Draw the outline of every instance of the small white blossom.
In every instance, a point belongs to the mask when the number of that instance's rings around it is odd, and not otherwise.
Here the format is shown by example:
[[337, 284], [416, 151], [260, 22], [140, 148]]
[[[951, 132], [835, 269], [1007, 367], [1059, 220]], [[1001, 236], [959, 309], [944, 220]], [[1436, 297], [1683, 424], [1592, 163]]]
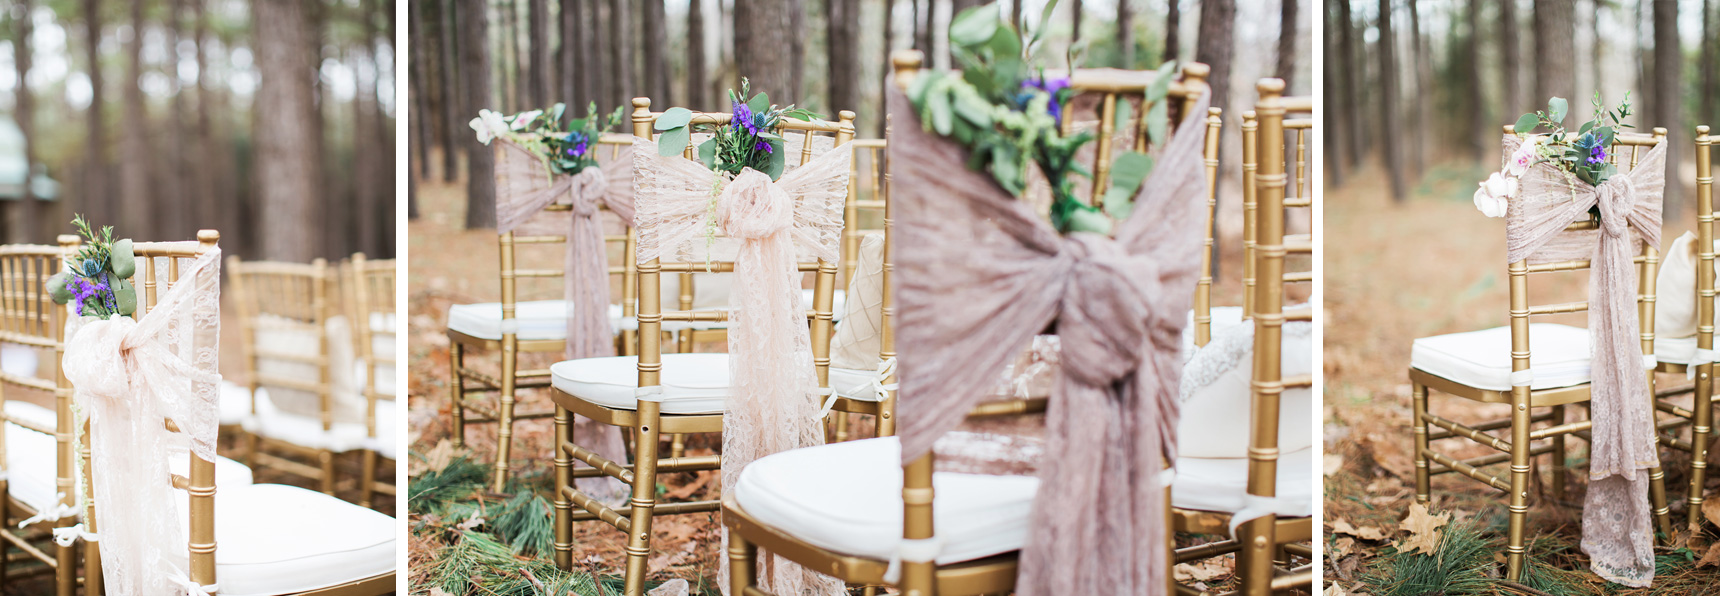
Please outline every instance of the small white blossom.
[[487, 145], [495, 138], [508, 133], [509, 129], [501, 114], [487, 109], [482, 109], [478, 117], [471, 120], [468, 125], [475, 131], [480, 142]]
[[542, 110], [534, 110], [519, 114], [513, 117], [511, 129], [514, 131], [520, 131], [526, 129], [524, 128], [544, 112]]
[[1476, 208], [1488, 217], [1502, 217], [1506, 215], [1508, 204], [1508, 200], [1516, 195], [1518, 188], [1518, 180], [1513, 177], [1507, 176], [1500, 172], [1495, 172], [1485, 181], [1481, 183], [1473, 198]]
[[1513, 154], [1505, 170], [1512, 176], [1520, 176], [1533, 164], [1539, 159], [1539, 150], [1545, 141], [1545, 137], [1541, 135], [1532, 135], [1525, 138]]

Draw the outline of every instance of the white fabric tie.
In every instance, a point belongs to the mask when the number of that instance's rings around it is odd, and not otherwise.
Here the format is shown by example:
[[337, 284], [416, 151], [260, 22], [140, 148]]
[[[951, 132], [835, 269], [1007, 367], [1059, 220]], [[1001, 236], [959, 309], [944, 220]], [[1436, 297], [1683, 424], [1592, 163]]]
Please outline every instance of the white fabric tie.
[[1515, 387], [1532, 385], [1534, 378], [1533, 368], [1517, 371], [1513, 371], [1509, 377], [1511, 386]]
[[77, 508], [57, 501], [63, 500], [67, 496], [63, 492], [57, 494], [55, 506], [41, 510], [35, 515], [20, 522], [18, 527], [22, 529], [36, 523], [45, 521], [56, 522], [63, 518], [76, 515]]
[[902, 563], [932, 563], [941, 553], [943, 544], [941, 537], [934, 536], [926, 539], [903, 539], [897, 548], [897, 552], [890, 560], [884, 577], [885, 583], [894, 584], [900, 581]]
[[831, 411], [838, 397], [842, 397], [831, 387], [816, 387], [815, 392], [819, 395], [826, 396], [819, 411], [813, 419], [822, 420]]
[[1698, 367], [1705, 364], [1709, 364], [1714, 362], [1714, 351], [1707, 349], [1697, 348], [1693, 356], [1687, 365], [1686, 375], [1688, 380], [1694, 380]]
[[517, 335], [519, 332], [519, 320], [516, 318], [502, 320], [499, 326], [500, 332], [505, 335]]
[[94, 533], [87, 532], [84, 523], [79, 523], [72, 526], [52, 529], [53, 539], [56, 544], [62, 547], [69, 547], [80, 538], [87, 542], [99, 542], [99, 536]]
[[1307, 500], [1289, 499], [1281, 497], [1267, 497], [1249, 494], [1245, 494], [1243, 500], [1244, 507], [1232, 515], [1229, 525], [1230, 535], [1235, 538], [1238, 527], [1243, 523], [1269, 515], [1280, 517], [1304, 517], [1311, 507], [1311, 503]]
[[1659, 362], [1655, 354], [1650, 353], [1643, 356], [1643, 367], [1646, 369], [1654, 369], [1658, 367]]
[[644, 401], [662, 403], [663, 387], [660, 385], [643, 386], [636, 389], [635, 396], [638, 401]]
[[167, 579], [185, 589], [188, 596], [213, 596], [218, 590], [218, 584], [213, 584], [203, 585], [191, 580], [186, 574], [180, 573], [171, 576]]
[[832, 388], [821, 388], [820, 394], [829, 396], [824, 402], [818, 417], [822, 419], [829, 413], [838, 397], [844, 397], [881, 403], [887, 399], [890, 391], [894, 391], [899, 387], [899, 383], [884, 383], [885, 380], [894, 375], [897, 361], [894, 356], [881, 361], [867, 387], [871, 395], [848, 395], [837, 392]]

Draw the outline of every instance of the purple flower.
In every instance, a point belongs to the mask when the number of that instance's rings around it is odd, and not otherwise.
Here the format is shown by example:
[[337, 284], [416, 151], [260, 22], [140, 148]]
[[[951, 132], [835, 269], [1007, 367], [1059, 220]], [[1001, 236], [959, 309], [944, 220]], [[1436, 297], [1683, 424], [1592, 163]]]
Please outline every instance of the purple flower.
[[1608, 156], [1603, 146], [1597, 143], [1591, 149], [1591, 156], [1586, 160], [1589, 165], [1597, 165], [1605, 162]]
[[768, 154], [773, 153], [773, 148], [769, 143], [763, 140], [758, 140], [754, 147], [754, 151], [763, 151]]
[[589, 138], [585, 135], [577, 131], [571, 132], [564, 138], [564, 142], [575, 145], [566, 151], [568, 155], [576, 157], [583, 157], [587, 153], [589, 146]]
[[751, 134], [755, 136], [760, 132], [759, 128], [755, 120], [755, 114], [746, 104], [736, 102], [733, 108], [732, 123]]
[[[1041, 79], [1030, 79], [1022, 83], [1022, 89], [1036, 89], [1046, 92], [1050, 97], [1048, 112], [1060, 125], [1061, 119], [1061, 106], [1057, 96], [1060, 91], [1071, 86], [1067, 77], [1047, 80]], [[1024, 106], [1031, 96], [1023, 93], [1022, 103]]]

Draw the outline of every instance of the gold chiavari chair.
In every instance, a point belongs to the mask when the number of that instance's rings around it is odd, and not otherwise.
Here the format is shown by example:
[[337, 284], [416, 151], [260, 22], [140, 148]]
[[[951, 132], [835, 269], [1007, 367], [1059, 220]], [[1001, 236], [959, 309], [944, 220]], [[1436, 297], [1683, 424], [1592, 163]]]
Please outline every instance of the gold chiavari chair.
[[[894, 338], [889, 323], [891, 315], [888, 251], [888, 173], [884, 164], [886, 142], [882, 139], [862, 139], [851, 142], [855, 155], [851, 168], [849, 197], [845, 206], [842, 280], [848, 289], [836, 310], [849, 312], [844, 316], [838, 316], [832, 340], [829, 385], [832, 391], [827, 439], [832, 442], [848, 441], [851, 414], [872, 415], [875, 420], [875, 436], [891, 436], [894, 432]], [[861, 209], [882, 210], [884, 228], [876, 233], [862, 229], [860, 225]], [[858, 354], [849, 355], [838, 351], [869, 346], [874, 336], [865, 336], [872, 330], [879, 344], [875, 362]], [[875, 199], [859, 199], [862, 179]], [[875, 330], [845, 328], [870, 324], [874, 320], [878, 322]], [[862, 161], [866, 164], [866, 175], [862, 177], [860, 170]], [[880, 290], [875, 297], [869, 290], [872, 286]], [[875, 299], [878, 307], [873, 308], [867, 303]]]
[[[1673, 416], [1672, 424], [1691, 424], [1691, 434], [1688, 442], [1677, 436], [1661, 435], [1660, 443], [1690, 453], [1692, 458], [1687, 501], [1687, 520], [1689, 524], [1698, 524], [1702, 518], [1708, 450], [1713, 431], [1713, 344], [1715, 309], [1714, 230], [1715, 208], [1713, 198], [1712, 148], [1716, 140], [1709, 135], [1710, 127], [1703, 125], [1695, 128], [1697, 226], [1694, 245], [1694, 279], [1690, 286], [1668, 287], [1667, 276], [1682, 273], [1668, 270], [1678, 255], [1667, 254], [1668, 265], [1660, 274], [1656, 289], [1660, 296], [1665, 297], [1674, 292], [1689, 291], [1694, 293], [1695, 334], [1687, 337], [1667, 336], [1672, 330], [1660, 328], [1660, 316], [1655, 317], [1653, 353], [1658, 362], [1655, 372], [1686, 373], [1694, 382], [1693, 386], [1656, 393], [1656, 409]], [[1690, 409], [1683, 407], [1669, 398], [1688, 391], [1694, 395]], [[1671, 426], [1662, 422], [1660, 430], [1668, 430]]]
[[[627, 533], [625, 594], [642, 594], [651, 548], [651, 525], [654, 516], [716, 511], [719, 501], [657, 503], [656, 480], [658, 473], [720, 469], [720, 455], [660, 457], [658, 442], [662, 434], [719, 433], [723, 431], [723, 407], [728, 394], [728, 354], [662, 353], [663, 324], [670, 322], [727, 321], [730, 311], [662, 311], [662, 275], [666, 273], [703, 272], [732, 273], [733, 261], [666, 262], [656, 258], [637, 265], [639, 355], [562, 361], [552, 366], [552, 397], [556, 404], [555, 473], [555, 560], [564, 570], [572, 565], [572, 522], [597, 519]], [[837, 263], [820, 261], [798, 263], [798, 271], [815, 273], [811, 318], [811, 347], [820, 388], [829, 388], [828, 365]], [[571, 441], [574, 415], [632, 431], [634, 465], [611, 461]], [[795, 136], [800, 139], [799, 164], [813, 158], [817, 135], [833, 135], [832, 147], [840, 147], [854, 136], [853, 112], [843, 111], [837, 123], [784, 120], [778, 133], [791, 140], [786, 150], [793, 152]], [[627, 507], [614, 508], [578, 490], [573, 478], [601, 475], [616, 478], [631, 488]], [[651, 112], [649, 98], [634, 98], [632, 118], [634, 136], [653, 139], [653, 124], [662, 112]], [[731, 113], [693, 113], [691, 124], [727, 124]], [[653, 386], [664, 387], [660, 400], [640, 400], [637, 390]], [[574, 459], [592, 467], [573, 469]]]
[[[74, 253], [79, 244], [78, 236], [59, 236], [60, 246], [30, 245], [0, 245], [0, 345], [13, 355], [0, 372], [0, 483], [0, 586], [37, 573], [54, 573], [57, 596], [71, 596], [77, 587], [77, 545], [49, 544], [51, 530], [76, 524], [71, 401], [71, 388], [57, 365], [65, 349], [64, 337], [66, 309], [55, 304], [44, 287], [47, 278], [63, 269], [62, 261]], [[15, 398], [6, 402], [7, 387], [52, 395], [53, 410]], [[38, 560], [42, 567], [12, 571], [12, 564]], [[14, 525], [15, 517], [32, 520], [21, 529]], [[50, 350], [54, 357], [51, 361], [39, 357]], [[7, 550], [16, 548], [21, 557], [13, 557]]]
[[[322, 493], [334, 495], [337, 489], [336, 456], [365, 449], [371, 443], [367, 421], [372, 406], [352, 382], [351, 347], [334, 345], [351, 337], [332, 338], [331, 328], [351, 329], [352, 321], [333, 321], [339, 305], [333, 303], [331, 285], [337, 285], [340, 277], [320, 258], [308, 264], [243, 260], [236, 255], [228, 257], [227, 267], [233, 301], [238, 310], [243, 354], [252, 399], [251, 416], [243, 423], [249, 446], [249, 463], [317, 481]], [[314, 464], [303, 463], [294, 457], [310, 459]]]
[[[499, 235], [501, 301], [450, 306], [446, 333], [450, 340], [450, 362], [453, 377], [450, 384], [455, 444], [465, 445], [465, 427], [469, 424], [497, 423], [497, 454], [491, 490], [502, 491], [510, 474], [513, 421], [552, 417], [552, 412], [515, 413], [517, 390], [549, 387], [551, 375], [547, 369], [519, 369], [520, 356], [527, 353], [560, 353], [565, 350], [568, 304], [564, 299], [519, 301], [519, 279], [559, 280], [566, 274], [563, 267], [532, 269], [521, 265], [518, 249], [524, 246], [556, 246], [568, 242], [567, 233], [526, 234], [511, 231]], [[623, 298], [619, 305], [611, 305], [611, 320], [618, 332], [618, 354], [634, 354], [636, 330], [627, 324], [635, 315], [634, 236], [629, 226], [628, 234], [605, 236], [605, 245], [623, 244], [624, 264], [610, 267], [610, 273], [622, 278]], [[468, 366], [466, 360], [468, 350], [499, 351], [499, 374], [493, 375]], [[597, 145], [609, 149], [603, 159], [614, 160], [622, 147], [632, 143], [629, 135], [603, 134]], [[474, 401], [470, 394], [496, 393], [499, 399], [494, 407]], [[500, 142], [491, 144], [498, 159], [507, 159], [507, 151], [519, 151]], [[504, 189], [519, 182], [506, 179], [506, 172], [498, 170], [497, 186]], [[572, 206], [552, 203], [545, 212], [569, 211]]]
[[[1257, 168], [1255, 147], [1259, 141], [1259, 125], [1254, 111], [1244, 111], [1242, 121], [1243, 159], [1244, 269], [1243, 274], [1244, 304], [1237, 312], [1241, 318], [1247, 318], [1252, 309], [1256, 279], [1255, 238], [1258, 206], [1256, 176]], [[1294, 194], [1288, 191], [1292, 187], [1286, 184], [1285, 208], [1310, 208], [1312, 204], [1306, 165], [1307, 139], [1312, 129], [1312, 117], [1284, 118], [1283, 129], [1294, 138]], [[1285, 279], [1285, 283], [1312, 283], [1312, 271], [1306, 271]]]
[[[1174, 532], [1229, 535], [1231, 539], [1178, 549], [1172, 559], [1178, 563], [1238, 552], [1237, 575], [1243, 580], [1237, 593], [1255, 596], [1312, 584], [1311, 564], [1280, 570], [1293, 554], [1311, 560], [1311, 549], [1303, 544], [1313, 537], [1312, 510], [1314, 498], [1312, 437], [1302, 432], [1312, 414], [1312, 309], [1306, 305], [1285, 309], [1283, 286], [1306, 275], [1284, 272], [1286, 254], [1313, 255], [1309, 237], [1285, 234], [1285, 209], [1297, 206], [1286, 199], [1285, 113], [1312, 111], [1311, 97], [1283, 97], [1284, 82], [1267, 78], [1258, 83], [1259, 99], [1255, 109], [1259, 138], [1245, 138], [1244, 163], [1258, 167], [1255, 171], [1244, 170], [1259, 203], [1253, 234], [1255, 270], [1260, 277], [1248, 315], [1248, 324], [1220, 331], [1210, 346], [1247, 347], [1248, 389], [1251, 422], [1244, 458], [1213, 451], [1209, 434], [1244, 443], [1243, 436], [1227, 436], [1219, 416], [1201, 416], [1197, 408], [1211, 410], [1214, 403], [1199, 390], [1184, 401], [1184, 418], [1178, 430], [1180, 456], [1171, 492], [1171, 525]], [[1193, 384], [1203, 383], [1184, 374], [1185, 397]], [[1300, 324], [1300, 329], [1286, 337], [1285, 322]], [[1222, 359], [1217, 351], [1196, 355], [1200, 359]], [[1173, 593], [1196, 592], [1187, 586], [1173, 585]], [[1288, 446], [1280, 442], [1285, 431], [1293, 433]], [[1211, 387], [1222, 394], [1226, 386], [1215, 381]], [[1298, 393], [1287, 399], [1286, 390]]]
[[[317, 492], [284, 485], [263, 484], [232, 486], [216, 477], [230, 468], [188, 452], [183, 469], [175, 465], [172, 484], [185, 492], [188, 503], [183, 512], [165, 512], [161, 515], [187, 515], [188, 578], [208, 592], [255, 595], [378, 596], [394, 591], [394, 518]], [[218, 248], [219, 232], [200, 229], [194, 242], [139, 242], [133, 246], [139, 265], [132, 280], [140, 295], [134, 318], [141, 319], [156, 305], [156, 297], [182, 282], [205, 283], [180, 277], [181, 261], [198, 258]], [[99, 511], [92, 494], [91, 459], [100, 456], [89, 451], [91, 426], [87, 420], [82, 427], [82, 445], [78, 455], [84, 476], [85, 523], [89, 533], [99, 535], [97, 523]], [[90, 542], [86, 556], [86, 587], [89, 594], [103, 594], [98, 543]], [[216, 339], [193, 334], [198, 346]], [[179, 432], [172, 420], [164, 420], [170, 431]], [[203, 273], [218, 276], [218, 270], [210, 267]], [[218, 492], [222, 495], [219, 508], [215, 498]], [[222, 553], [235, 553], [230, 560]]]
[[397, 265], [395, 260], [368, 260], [363, 253], [355, 253], [346, 267], [348, 280], [346, 284], [347, 312], [353, 330], [354, 350], [357, 357], [359, 389], [366, 403], [365, 422], [367, 440], [363, 453], [359, 506], [372, 507], [374, 492], [397, 496], [395, 484], [380, 481], [377, 471], [377, 456], [393, 461], [397, 459], [395, 414], [397, 410], [395, 376], [397, 362], [395, 356], [400, 323], [396, 314], [395, 293]]
[[[1516, 581], [1521, 575], [1527, 548], [1526, 522], [1532, 459], [1551, 453], [1551, 499], [1561, 502], [1565, 493], [1565, 435], [1586, 437], [1593, 421], [1566, 422], [1565, 406], [1590, 400], [1589, 368], [1591, 340], [1587, 329], [1552, 323], [1530, 323], [1530, 317], [1586, 312], [1589, 303], [1530, 304], [1530, 275], [1588, 270], [1589, 260], [1549, 263], [1514, 262], [1509, 264], [1510, 326], [1416, 339], [1413, 347], [1409, 375], [1412, 385], [1416, 501], [1429, 503], [1431, 476], [1455, 472], [1509, 494], [1509, 519], [1506, 579]], [[1466, 424], [1430, 413], [1430, 389], [1479, 402], [1513, 405], [1510, 418]], [[1654, 350], [1654, 315], [1656, 273], [1660, 257], [1658, 247], [1646, 245], [1634, 260], [1639, 267], [1638, 312], [1644, 354]], [[1610, 159], [1624, 172], [1634, 168], [1647, 150], [1665, 139], [1666, 129], [1656, 127], [1651, 134], [1618, 134]], [[1465, 438], [1501, 452], [1461, 461], [1430, 449], [1435, 440]], [[1657, 531], [1672, 535], [1661, 467], [1650, 469], [1650, 497]], [[1570, 223], [1565, 233], [1599, 229], [1597, 218]], [[1508, 481], [1482, 469], [1505, 461], [1510, 463]], [[1512, 383], [1513, 375], [1535, 370], [1530, 385]], [[1500, 439], [1487, 431], [1509, 429], [1510, 440]], [[1654, 367], [1646, 367], [1648, 386], [1654, 387]], [[1513, 126], [1504, 126], [1504, 135], [1513, 134]], [[1550, 424], [1538, 429], [1531, 427], [1543, 421]]]

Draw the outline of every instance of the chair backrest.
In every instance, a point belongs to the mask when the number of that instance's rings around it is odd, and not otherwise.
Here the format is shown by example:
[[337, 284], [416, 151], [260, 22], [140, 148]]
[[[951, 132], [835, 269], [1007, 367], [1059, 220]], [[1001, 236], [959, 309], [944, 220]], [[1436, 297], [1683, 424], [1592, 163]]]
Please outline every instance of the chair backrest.
[[[854, 157], [851, 163], [851, 184], [845, 208], [841, 266], [838, 281], [845, 288], [858, 266], [860, 243], [863, 235], [868, 232], [861, 226], [861, 209], [874, 210], [884, 209], [888, 198], [888, 189], [884, 179], [886, 175], [884, 162], [886, 145], [884, 139], [857, 139], [852, 142]], [[868, 194], [871, 198], [861, 199]]]
[[[521, 268], [518, 248], [522, 246], [553, 246], [568, 243], [568, 233], [536, 233], [543, 230], [534, 230], [529, 234], [514, 230], [498, 235], [502, 320], [514, 320], [519, 300], [518, 279], [559, 279], [565, 276], [566, 264], [552, 268]], [[628, 227], [625, 234], [604, 236], [605, 246], [622, 245], [623, 263], [610, 266], [608, 272], [622, 280], [624, 317], [635, 316], [634, 300], [637, 295], [633, 254], [635, 237], [630, 222], [622, 222]], [[617, 159], [622, 148], [632, 144], [632, 136], [605, 132], [598, 140], [594, 154], [602, 161]], [[491, 147], [498, 161], [505, 159], [532, 159], [532, 167], [520, 168], [534, 176], [547, 176], [540, 163], [510, 142], [494, 142]], [[499, 191], [522, 185], [526, 187], [541, 181], [514, 180], [511, 169], [496, 168], [496, 185]], [[553, 202], [544, 208], [545, 213], [569, 212], [572, 206]], [[502, 324], [504, 341], [516, 341], [516, 325]], [[624, 339], [622, 346], [624, 352], [631, 352], [633, 342]], [[624, 338], [631, 335], [631, 331], [623, 331]], [[600, 204], [600, 210], [607, 212], [607, 207]], [[558, 339], [547, 343], [561, 343]]]
[[[728, 320], [731, 313], [726, 310], [691, 310], [691, 272], [733, 273], [734, 262], [715, 260], [708, 261], [665, 262], [661, 257], [637, 265], [640, 387], [659, 385], [661, 364], [661, 325], [663, 321], [707, 322]], [[812, 310], [811, 344], [820, 388], [829, 388], [829, 351], [833, 317], [833, 301], [837, 264], [821, 260], [797, 263], [799, 272], [816, 272]], [[837, 122], [812, 122], [785, 118], [776, 132], [786, 139], [797, 132], [800, 138], [799, 164], [813, 159], [818, 135], [834, 136], [832, 147], [838, 147], [854, 138], [854, 112], [842, 111]], [[633, 98], [632, 124], [635, 137], [655, 139], [654, 123], [662, 112], [652, 112], [650, 98]], [[682, 310], [663, 312], [661, 306], [661, 273], [682, 273]], [[724, 125], [730, 121], [732, 113], [694, 113], [689, 125], [707, 124]], [[690, 143], [683, 155], [689, 159], [696, 159], [694, 146]], [[636, 260], [634, 251], [629, 251], [630, 263]], [[852, 180], [848, 187], [851, 200], [853, 188]]]
[[1696, 286], [1697, 292], [1697, 349], [1702, 350], [1713, 350], [1713, 345], [1716, 293], [1714, 275], [1714, 230], [1715, 208], [1713, 197], [1712, 149], [1716, 139], [1710, 136], [1710, 126], [1703, 125], [1696, 128], [1695, 151], [1696, 162], [1697, 256]]
[[[74, 424], [71, 412], [71, 388], [59, 364], [65, 350], [64, 338], [66, 307], [55, 304], [45, 288], [47, 278], [65, 269], [65, 262], [75, 254], [81, 240], [76, 235], [63, 235], [58, 238], [59, 246], [18, 244], [0, 246], [0, 349], [13, 348], [36, 357], [38, 364], [33, 374], [21, 374], [0, 368], [0, 484], [4, 481], [7, 457], [5, 450], [5, 422], [55, 437], [56, 489], [62, 506], [74, 506], [75, 498], [72, 437]], [[16, 387], [47, 392], [54, 396], [55, 420], [51, 426], [43, 421], [8, 414], [4, 408], [6, 387]], [[53, 351], [52, 363], [39, 357], [42, 351]], [[44, 457], [48, 454], [19, 454], [25, 457]], [[5, 491], [0, 489], [0, 499], [6, 498]]]
[[[393, 348], [399, 340], [401, 322], [396, 315], [395, 300], [397, 265], [395, 260], [368, 260], [363, 253], [355, 253], [347, 266], [346, 293], [349, 317], [353, 330], [355, 354], [363, 368], [363, 380], [360, 391], [366, 401], [366, 424], [368, 436], [376, 438], [376, 402], [381, 399], [396, 399], [398, 390], [393, 379], [397, 364]], [[384, 380], [394, 391], [385, 394], [380, 388]]]
[[328, 323], [331, 314], [330, 285], [337, 280], [324, 259], [318, 258], [309, 263], [246, 261], [235, 255], [227, 258], [228, 289], [238, 312], [241, 332], [241, 349], [252, 397], [252, 413], [257, 414], [256, 395], [259, 388], [269, 388], [274, 405], [307, 414], [305, 400], [314, 398], [324, 430], [330, 430], [334, 422], [334, 383], [332, 367], [346, 364], [332, 362]]
[[[1244, 291], [1243, 318], [1251, 317], [1254, 307], [1257, 261], [1255, 252], [1258, 208], [1257, 190], [1258, 152], [1256, 147], [1263, 139], [1255, 112], [1251, 110], [1242, 114], [1244, 243], [1243, 286]], [[1285, 187], [1284, 206], [1308, 208], [1312, 205], [1306, 166], [1307, 138], [1313, 123], [1311, 116], [1282, 119], [1282, 127], [1287, 136], [1283, 142], [1288, 143], [1288, 136], [1294, 136], [1294, 162], [1289, 161], [1291, 151], [1285, 150], [1284, 172], [1294, 172], [1294, 192], [1290, 192], [1291, 186], [1287, 181]], [[1311, 97], [1288, 97], [1280, 99], [1288, 107], [1311, 103]], [[1311, 271], [1284, 279], [1289, 283], [1312, 283]], [[1305, 110], [1289, 110], [1296, 113]]]

